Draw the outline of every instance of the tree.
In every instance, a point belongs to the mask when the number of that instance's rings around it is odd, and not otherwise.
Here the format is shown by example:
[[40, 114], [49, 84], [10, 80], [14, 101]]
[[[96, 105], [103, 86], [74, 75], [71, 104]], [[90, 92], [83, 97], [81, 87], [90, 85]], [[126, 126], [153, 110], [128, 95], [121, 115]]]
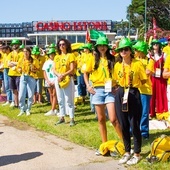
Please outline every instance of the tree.
[[[146, 17], [147, 24], [147, 28], [148, 30], [152, 28], [152, 25], [153, 17], [155, 18], [157, 25], [161, 30], [170, 30], [170, 20], [169, 22], [170, 14], [170, 5], [169, 0], [146, 0], [147, 4], [147, 9], [146, 7], [147, 14], [146, 12], [147, 19]], [[135, 28], [139, 28], [139, 33], [140, 37], [143, 37], [144, 33], [145, 23], [145, 0], [132, 0], [132, 3], [128, 6], [127, 11], [127, 18], [133, 27], [134, 26]]]

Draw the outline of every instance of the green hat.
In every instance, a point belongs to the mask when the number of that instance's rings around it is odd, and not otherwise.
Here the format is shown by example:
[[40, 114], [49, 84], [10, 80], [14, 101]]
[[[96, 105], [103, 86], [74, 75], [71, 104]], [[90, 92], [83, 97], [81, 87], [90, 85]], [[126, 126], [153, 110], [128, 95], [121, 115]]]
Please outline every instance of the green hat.
[[148, 44], [146, 42], [142, 41], [137, 41], [137, 42], [134, 46], [133, 44], [133, 48], [144, 53], [146, 56], [148, 48]]
[[21, 45], [20, 45], [19, 49], [21, 49], [25, 48], [25, 45], [23, 44]]
[[155, 39], [153, 39], [151, 43], [152, 47], [154, 44], [158, 44], [161, 45], [161, 42], [159, 40]]
[[31, 53], [34, 55], [39, 55], [40, 53], [39, 47], [38, 46], [34, 46]]
[[122, 41], [119, 42], [119, 45], [117, 49], [114, 50], [117, 52], [121, 51], [119, 50], [126, 47], [128, 47], [132, 49], [132, 43], [128, 38], [124, 38], [120, 40]]
[[85, 49], [89, 49], [91, 52], [92, 48], [92, 44], [88, 43], [87, 43], [85, 44], [84, 45], [82, 48]]
[[50, 45], [48, 48], [55, 48], [57, 46], [53, 43], [51, 44]]
[[49, 55], [53, 53], [57, 53], [56, 52], [55, 48], [50, 48], [48, 52], [46, 53]]
[[22, 43], [17, 39], [13, 39], [10, 45], [13, 46], [15, 44], [21, 45], [20, 44]]
[[96, 42], [95, 47], [97, 47], [99, 45], [104, 45], [108, 46], [109, 42], [107, 37], [99, 37]]

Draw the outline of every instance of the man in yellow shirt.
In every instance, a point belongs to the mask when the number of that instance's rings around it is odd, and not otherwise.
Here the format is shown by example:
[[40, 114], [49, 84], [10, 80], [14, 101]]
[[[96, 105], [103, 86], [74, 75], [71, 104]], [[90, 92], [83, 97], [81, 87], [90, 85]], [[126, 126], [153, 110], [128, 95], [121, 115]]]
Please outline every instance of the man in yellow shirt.
[[42, 68], [44, 63], [46, 59], [45, 56], [41, 55], [40, 52], [40, 48], [37, 46], [35, 46], [32, 50], [32, 57], [38, 60], [39, 62], [39, 69], [37, 73], [38, 78], [36, 80], [36, 86], [35, 90], [34, 101], [33, 103], [38, 102], [38, 103], [42, 103], [42, 89], [44, 77]]
[[20, 79], [21, 73], [19, 73], [16, 66], [17, 66], [19, 59], [23, 57], [23, 54], [22, 56], [20, 52], [19, 54], [19, 47], [21, 43], [20, 42], [18, 39], [13, 39], [11, 43], [12, 48], [12, 52], [8, 55], [8, 64], [9, 70], [8, 74], [9, 76], [10, 88], [13, 92], [14, 97], [14, 101], [15, 105], [13, 106], [17, 107], [19, 106], [18, 95]]
[[13, 107], [14, 106], [14, 102], [13, 98], [12, 91], [9, 86], [9, 78], [8, 74], [9, 70], [8, 63], [8, 55], [10, 54], [11, 50], [10, 46], [4, 46], [2, 50], [3, 54], [3, 70], [4, 86], [7, 98], [7, 101], [3, 104], [1, 105], [4, 106], [9, 105], [10, 103], [10, 107]]

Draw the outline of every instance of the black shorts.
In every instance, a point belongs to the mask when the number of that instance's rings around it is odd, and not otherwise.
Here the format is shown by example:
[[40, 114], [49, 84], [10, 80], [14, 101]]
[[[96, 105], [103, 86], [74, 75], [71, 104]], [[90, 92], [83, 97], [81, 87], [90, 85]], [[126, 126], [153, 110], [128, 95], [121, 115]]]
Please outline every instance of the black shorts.
[[20, 76], [9, 76], [9, 86], [11, 90], [18, 90], [19, 92], [19, 90]]

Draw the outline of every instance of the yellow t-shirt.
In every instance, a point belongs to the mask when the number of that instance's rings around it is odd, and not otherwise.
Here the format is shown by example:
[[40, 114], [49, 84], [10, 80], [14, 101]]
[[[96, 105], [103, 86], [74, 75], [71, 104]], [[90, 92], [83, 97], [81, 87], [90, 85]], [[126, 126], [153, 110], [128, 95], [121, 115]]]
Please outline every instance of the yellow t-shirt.
[[[170, 70], [170, 55], [168, 56], [167, 56], [164, 64], [164, 68], [168, 69], [169, 72]], [[170, 78], [169, 77], [167, 83], [169, 86], [170, 82]]]
[[32, 72], [31, 69], [33, 68], [35, 70], [39, 70], [39, 61], [37, 59], [33, 59], [33, 60], [32, 64], [30, 61], [23, 58], [21, 58], [18, 62], [17, 68], [20, 72], [21, 74], [28, 75], [36, 79], [38, 78], [37, 73], [38, 72]]
[[[152, 95], [152, 85], [151, 78], [152, 77], [148, 76], [147, 77], [146, 83], [142, 85], [139, 89], [140, 93], [143, 94]], [[149, 62], [148, 58], [144, 58], [146, 59], [139, 59], [137, 60], [141, 61], [146, 71], [147, 66], [150, 67], [152, 67], [148, 65], [153, 63]]]
[[70, 63], [71, 63], [75, 61], [75, 55], [72, 53], [69, 53], [65, 54], [60, 54], [62, 55], [57, 54], [54, 59], [55, 65], [55, 69], [57, 72], [58, 73], [64, 73], [68, 71], [69, 69], [70, 71]]
[[43, 70], [42, 69], [43, 65], [46, 60], [46, 57], [44, 56], [38, 55], [40, 56], [32, 55], [33, 60], [34, 59], [37, 59], [39, 64], [39, 71], [38, 69], [37, 74], [38, 78], [44, 78]]
[[168, 56], [170, 55], [170, 46], [168, 45], [163, 48], [163, 52]]
[[9, 68], [8, 65], [8, 56], [5, 52], [3, 55], [3, 64], [4, 68]]
[[90, 66], [90, 64], [88, 63], [94, 62], [94, 55], [91, 53], [83, 53], [81, 59], [81, 71], [82, 73], [87, 72], [91, 72], [89, 71], [93, 69], [92, 68], [88, 66]]
[[3, 60], [3, 53], [1, 51], [0, 56], [0, 72], [3, 72], [4, 65]]
[[[15, 51], [12, 51], [12, 52], [8, 54], [8, 62], [12, 62], [10, 61], [14, 62], [18, 62], [22, 57], [23, 59], [23, 55], [22, 54]], [[20, 76], [21, 74], [21, 72], [20, 74], [16, 68], [16, 66], [12, 66], [14, 67], [9, 67], [9, 70], [8, 75], [11, 76]]]
[[147, 77], [143, 64], [139, 61], [135, 59], [132, 59], [132, 61], [130, 65], [123, 65], [123, 61], [122, 63], [117, 62], [114, 67], [114, 75], [113, 77], [118, 84], [122, 87], [128, 87], [131, 83], [132, 87], [137, 88], [141, 87], [142, 83], [141, 84], [141, 80], [146, 80], [147, 78]]
[[113, 75], [113, 69], [111, 70], [108, 69], [108, 61], [106, 57], [101, 57], [99, 63], [99, 67], [96, 69], [94, 69], [95, 63], [95, 57], [92, 57], [87, 60], [86, 61], [86, 67], [84, 68], [84, 72], [90, 73], [90, 75], [89, 79], [92, 83], [93, 87], [105, 86], [105, 82], [109, 79], [111, 79], [113, 80], [112, 82], [112, 86], [116, 85], [115, 84], [114, 80], [113, 79], [112, 79]]

